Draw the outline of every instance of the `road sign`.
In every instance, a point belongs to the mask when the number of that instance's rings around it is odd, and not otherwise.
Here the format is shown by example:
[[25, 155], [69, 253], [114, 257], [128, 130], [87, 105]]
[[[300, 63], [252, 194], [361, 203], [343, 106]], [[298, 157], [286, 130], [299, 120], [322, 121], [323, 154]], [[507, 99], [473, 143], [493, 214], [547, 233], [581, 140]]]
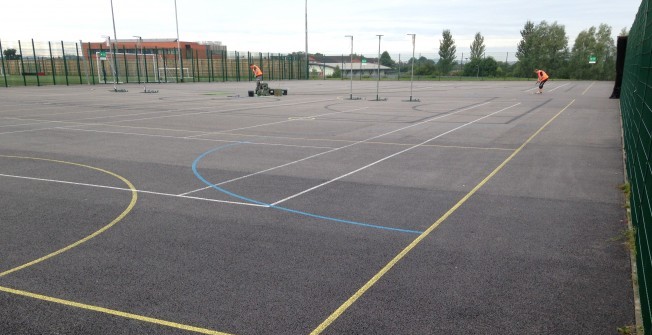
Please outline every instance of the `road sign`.
[[595, 64], [597, 61], [597, 57], [593, 55], [589, 56], [589, 63], [591, 64]]
[[361, 62], [363, 63], [367, 63], [367, 59], [362, 59]]
[[106, 52], [104, 51], [100, 51], [99, 56], [100, 54], [100, 60], [105, 61], [106, 59]]

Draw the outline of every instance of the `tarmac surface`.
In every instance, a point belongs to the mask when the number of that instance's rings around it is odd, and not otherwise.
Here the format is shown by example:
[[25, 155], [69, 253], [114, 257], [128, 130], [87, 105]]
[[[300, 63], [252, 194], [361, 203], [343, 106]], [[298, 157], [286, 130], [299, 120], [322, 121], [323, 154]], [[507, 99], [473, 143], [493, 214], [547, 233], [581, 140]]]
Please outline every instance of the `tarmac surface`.
[[617, 334], [616, 328], [634, 324], [634, 304], [629, 253], [623, 237], [627, 227], [623, 193], [618, 186], [624, 183], [619, 100], [609, 100], [613, 82], [548, 81], [544, 94], [534, 94], [534, 81], [415, 82], [411, 94], [409, 81], [342, 81], [271, 81], [270, 87], [288, 89], [288, 96], [246, 97], [256, 83], [198, 83], [147, 85], [159, 93], [143, 93], [143, 85], [119, 85], [128, 92], [113, 92], [113, 85], [0, 88], [0, 334]]

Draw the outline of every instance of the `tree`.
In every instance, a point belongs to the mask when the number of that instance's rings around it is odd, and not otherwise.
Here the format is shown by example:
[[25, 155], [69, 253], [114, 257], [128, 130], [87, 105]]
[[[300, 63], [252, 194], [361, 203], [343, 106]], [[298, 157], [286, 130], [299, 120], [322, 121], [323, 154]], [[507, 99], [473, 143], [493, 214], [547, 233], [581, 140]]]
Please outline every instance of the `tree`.
[[471, 44], [470, 47], [471, 54], [470, 52], [470, 58], [471, 60], [478, 59], [483, 57], [485, 52], [484, 37], [478, 32], [475, 36], [474, 40]]
[[380, 59], [380, 63], [381, 65], [393, 68], [396, 66], [396, 63], [391, 57], [387, 51], [384, 51], [381, 55]]
[[555, 22], [551, 25], [544, 21], [535, 26], [531, 21], [527, 21], [523, 30], [521, 30], [522, 39], [517, 46], [517, 51], [516, 55], [519, 60], [517, 74], [523, 76], [532, 76], [534, 69], [539, 68], [544, 69], [553, 76], [560, 77], [565, 77], [566, 65], [569, 57], [568, 42], [564, 25], [559, 25]]
[[5, 49], [3, 53], [6, 60], [18, 60], [22, 58], [22, 56], [21, 55], [17, 55], [17, 50], [15, 49]]
[[443, 75], [447, 75], [451, 70], [453, 65], [456, 58], [455, 54], [456, 50], [455, 43], [449, 30], [444, 30], [442, 34], [443, 40], [440, 40], [440, 45], [438, 53], [440, 57], [438, 64], [440, 70]]
[[422, 56], [416, 61], [415, 66], [415, 70], [414, 70], [416, 75], [433, 75], [435, 72], [435, 64], [433, 60], [430, 60], [425, 57]]
[[620, 36], [628, 36], [629, 32], [627, 27], [623, 27], [620, 32], [619, 35]]
[[[570, 77], [574, 79], [590, 79], [611, 80], [615, 78], [615, 65], [616, 49], [614, 41], [611, 37], [611, 27], [605, 24], [601, 24], [598, 28], [592, 27], [579, 33], [572, 49], [572, 55], [569, 63], [570, 71]], [[589, 63], [589, 59], [592, 55], [597, 59], [595, 64]]]

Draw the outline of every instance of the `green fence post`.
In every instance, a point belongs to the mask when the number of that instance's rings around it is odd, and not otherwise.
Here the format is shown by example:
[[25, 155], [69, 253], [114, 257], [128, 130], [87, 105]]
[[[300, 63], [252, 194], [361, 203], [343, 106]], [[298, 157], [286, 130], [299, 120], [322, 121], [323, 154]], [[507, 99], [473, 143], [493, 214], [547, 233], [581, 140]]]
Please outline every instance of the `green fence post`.
[[142, 55], [143, 55], [145, 75], [145, 79], [144, 81], [145, 83], [149, 83], [148, 68], [147, 62], [146, 51], [144, 51]]
[[64, 65], [64, 69], [66, 81], [66, 85], [69, 86], [68, 71], [66, 58], [64, 44], [62, 40], [61, 42], [62, 52], [62, 56]]
[[89, 70], [91, 74], [92, 78], [92, 84], [95, 85], [95, 79], [93, 65], [93, 58], [91, 54], [92, 51], [91, 46], [89, 41], [87, 44], [87, 53], [90, 64], [90, 68]]
[[3, 74], [5, 87], [8, 87], [7, 76], [5, 65], [4, 56], [4, 49], [3, 51], [1, 40], [0, 43], [0, 60], [2, 67], [2, 72]]
[[33, 54], [35, 70], [36, 76], [37, 86], [40, 86], [40, 79], [38, 75], [39, 71], [38, 66], [38, 61], [36, 56], [34, 39], [31, 39], [32, 45]]
[[[167, 83], [167, 62], [166, 49], [161, 49], [162, 51], [163, 56], [164, 74], [164, 82]], [[159, 76], [160, 79], [160, 74]], [[159, 72], [160, 73], [160, 69]]]
[[48, 43], [50, 58], [50, 64], [51, 62], [52, 73], [53, 85], [56, 85], [55, 70], [55, 66], [52, 54], [51, 42], [49, 40]]
[[[137, 74], [138, 83], [140, 84], [141, 83], [140, 70], [139, 53], [139, 48], [137, 47], [135, 47], [136, 60]], [[140, 39], [139, 40], [140, 42]]]
[[23, 78], [24, 86], [27, 86], [25, 74], [24, 62], [23, 57], [21, 41], [19, 39], [18, 41], [20, 57], [21, 70], [21, 74]]
[[76, 58], [77, 68], [79, 80], [79, 84], [81, 84], [83, 83], [81, 67], [80, 60], [79, 50], [79, 46], [76, 42], [75, 44], [76, 54], [77, 57]]
[[[123, 45], [122, 48], [124, 61], [125, 73], [126, 83], [129, 83], [129, 75], [127, 59], [126, 54], [126, 48], [123, 43]], [[116, 73], [118, 70], [119, 69], [116, 69]]]

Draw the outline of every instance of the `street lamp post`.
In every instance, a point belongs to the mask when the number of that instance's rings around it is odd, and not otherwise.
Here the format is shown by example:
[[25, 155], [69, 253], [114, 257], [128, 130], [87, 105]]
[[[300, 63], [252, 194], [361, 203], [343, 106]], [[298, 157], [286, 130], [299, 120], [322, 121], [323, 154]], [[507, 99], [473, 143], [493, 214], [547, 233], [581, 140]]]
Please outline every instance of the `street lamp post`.
[[350, 69], [349, 67], [350, 73], [350, 100], [353, 100], [352, 89], [352, 83], [353, 73], [352, 68], [353, 46], [353, 36], [351, 35], [347, 35], [344, 37], [349, 37], [351, 41], [350, 63]]
[[377, 88], [377, 95], [376, 100], [379, 101], [380, 101], [379, 96], [379, 90], [380, 72], [380, 55], [381, 41], [381, 37], [385, 35], [375, 35], [379, 38], [378, 57], [378, 69]]

